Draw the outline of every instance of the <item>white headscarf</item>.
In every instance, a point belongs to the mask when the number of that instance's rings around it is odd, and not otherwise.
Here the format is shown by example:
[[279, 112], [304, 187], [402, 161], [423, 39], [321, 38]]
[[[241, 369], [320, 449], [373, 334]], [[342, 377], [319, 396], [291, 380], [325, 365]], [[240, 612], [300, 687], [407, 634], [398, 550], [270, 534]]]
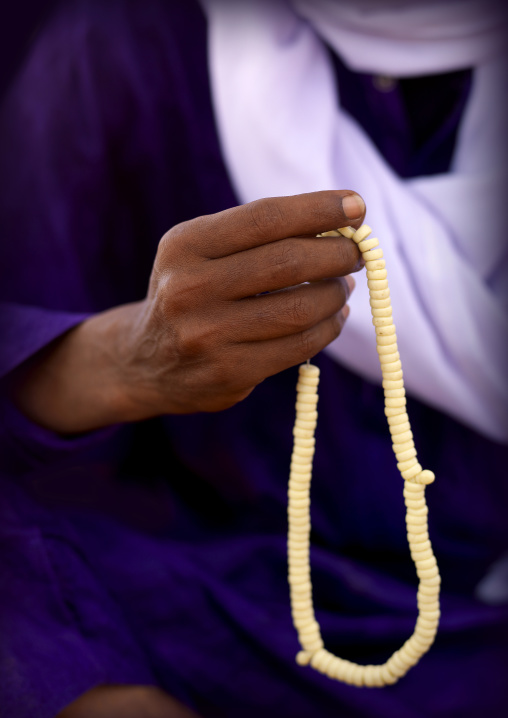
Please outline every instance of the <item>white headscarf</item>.
[[[367, 221], [378, 235], [386, 257], [397, 334], [407, 390], [498, 441], [508, 441], [508, 320], [502, 293], [508, 271], [504, 239], [506, 213], [508, 103], [499, 100], [508, 91], [506, 16], [500, 4], [468, 0], [419, 2], [347, 0], [203, 0], [209, 20], [209, 59], [214, 106], [222, 148], [234, 186], [241, 201], [334, 188], [356, 190], [367, 200]], [[322, 37], [355, 70], [403, 77], [474, 67], [474, 83], [460, 130], [450, 173], [406, 179], [397, 176], [356, 121], [341, 109], [333, 71]], [[374, 382], [381, 379], [370, 314], [366, 282], [362, 272], [350, 301], [351, 313], [341, 336], [326, 349], [335, 359]]]

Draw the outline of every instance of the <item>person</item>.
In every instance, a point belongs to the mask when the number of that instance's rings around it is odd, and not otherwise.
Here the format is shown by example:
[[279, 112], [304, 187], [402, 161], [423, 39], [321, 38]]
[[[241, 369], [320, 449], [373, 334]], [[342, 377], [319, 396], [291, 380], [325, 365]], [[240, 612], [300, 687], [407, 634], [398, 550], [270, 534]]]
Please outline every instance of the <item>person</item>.
[[[388, 7], [378, 16], [366, 2], [356, 14], [350, 3], [179, 3], [83, 0], [56, 7], [44, 23], [7, 92], [0, 120], [2, 315], [2, 566], [0, 703], [8, 716], [37, 718], [132, 715], [271, 716], [457, 716], [502, 715], [507, 701], [508, 607], [480, 587], [506, 548], [506, 414], [504, 282], [507, 254], [501, 242], [503, 147], [497, 140], [506, 109], [485, 113], [502, 75], [503, 22], [467, 2], [458, 30], [446, 3], [439, 43], [423, 51], [433, 17], [410, 3], [395, 23]], [[291, 621], [286, 575], [285, 510], [297, 364], [312, 356], [323, 374], [312, 497], [312, 571], [316, 612], [329, 650], [361, 663], [382, 662], [410, 636], [416, 616], [416, 580], [407, 549], [401, 487], [386, 427], [360, 257], [350, 239], [315, 236], [342, 225], [359, 226], [366, 215], [385, 249], [409, 396], [408, 409], [421, 461], [439, 477], [428, 492], [431, 534], [443, 580], [442, 619], [436, 644], [418, 666], [391, 689], [368, 691], [333, 682], [293, 661], [299, 645]], [[358, 54], [360, 30], [382, 46]], [[422, 31], [408, 43], [403, 20], [414, 29], [415, 11]]]

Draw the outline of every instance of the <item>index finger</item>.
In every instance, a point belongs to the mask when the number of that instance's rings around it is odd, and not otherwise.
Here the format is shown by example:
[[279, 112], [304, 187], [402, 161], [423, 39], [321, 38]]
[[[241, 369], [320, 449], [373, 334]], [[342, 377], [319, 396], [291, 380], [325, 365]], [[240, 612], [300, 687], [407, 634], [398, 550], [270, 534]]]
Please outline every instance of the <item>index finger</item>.
[[261, 199], [211, 215], [204, 216], [192, 221], [198, 225], [193, 236], [194, 249], [204, 256], [211, 259], [224, 257], [238, 252], [292, 236], [313, 235], [346, 226], [360, 227], [365, 215], [365, 204], [361, 196], [350, 190], [326, 190], [305, 194]]

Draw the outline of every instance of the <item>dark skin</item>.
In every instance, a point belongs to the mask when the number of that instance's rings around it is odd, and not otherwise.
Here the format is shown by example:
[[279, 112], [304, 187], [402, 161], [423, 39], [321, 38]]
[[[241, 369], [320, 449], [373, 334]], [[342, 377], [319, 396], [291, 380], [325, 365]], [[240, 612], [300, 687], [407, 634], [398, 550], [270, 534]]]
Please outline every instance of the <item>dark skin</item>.
[[168, 413], [213, 412], [223, 410], [244, 399], [265, 378], [313, 357], [339, 335], [349, 310], [345, 305], [355, 282], [348, 275], [362, 267], [360, 253], [352, 240], [340, 237], [315, 238], [316, 234], [343, 226], [360, 227], [366, 210], [361, 197], [348, 190], [319, 192], [289, 197], [265, 199], [185, 222], [169, 230], [161, 239], [150, 279], [147, 297], [142, 301], [113, 308], [82, 323], [39, 354], [27, 369], [15, 392], [16, 403], [28, 417], [43, 426], [63, 434], [78, 433], [121, 422], [136, 421]]

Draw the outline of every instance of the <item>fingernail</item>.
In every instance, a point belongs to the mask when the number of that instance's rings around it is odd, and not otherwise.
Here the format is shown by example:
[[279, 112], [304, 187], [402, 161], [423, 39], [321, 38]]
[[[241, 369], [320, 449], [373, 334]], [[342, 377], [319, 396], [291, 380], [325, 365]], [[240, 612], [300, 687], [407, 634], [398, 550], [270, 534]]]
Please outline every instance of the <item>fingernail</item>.
[[344, 319], [347, 319], [350, 313], [350, 308], [347, 304], [343, 307], [342, 312]]
[[357, 272], [364, 268], [365, 266], [365, 261], [362, 255], [360, 257], [353, 271], [356, 272]]
[[365, 204], [361, 196], [355, 193], [342, 197], [342, 207], [344, 214], [347, 219], [354, 220], [359, 218], [365, 213]]

